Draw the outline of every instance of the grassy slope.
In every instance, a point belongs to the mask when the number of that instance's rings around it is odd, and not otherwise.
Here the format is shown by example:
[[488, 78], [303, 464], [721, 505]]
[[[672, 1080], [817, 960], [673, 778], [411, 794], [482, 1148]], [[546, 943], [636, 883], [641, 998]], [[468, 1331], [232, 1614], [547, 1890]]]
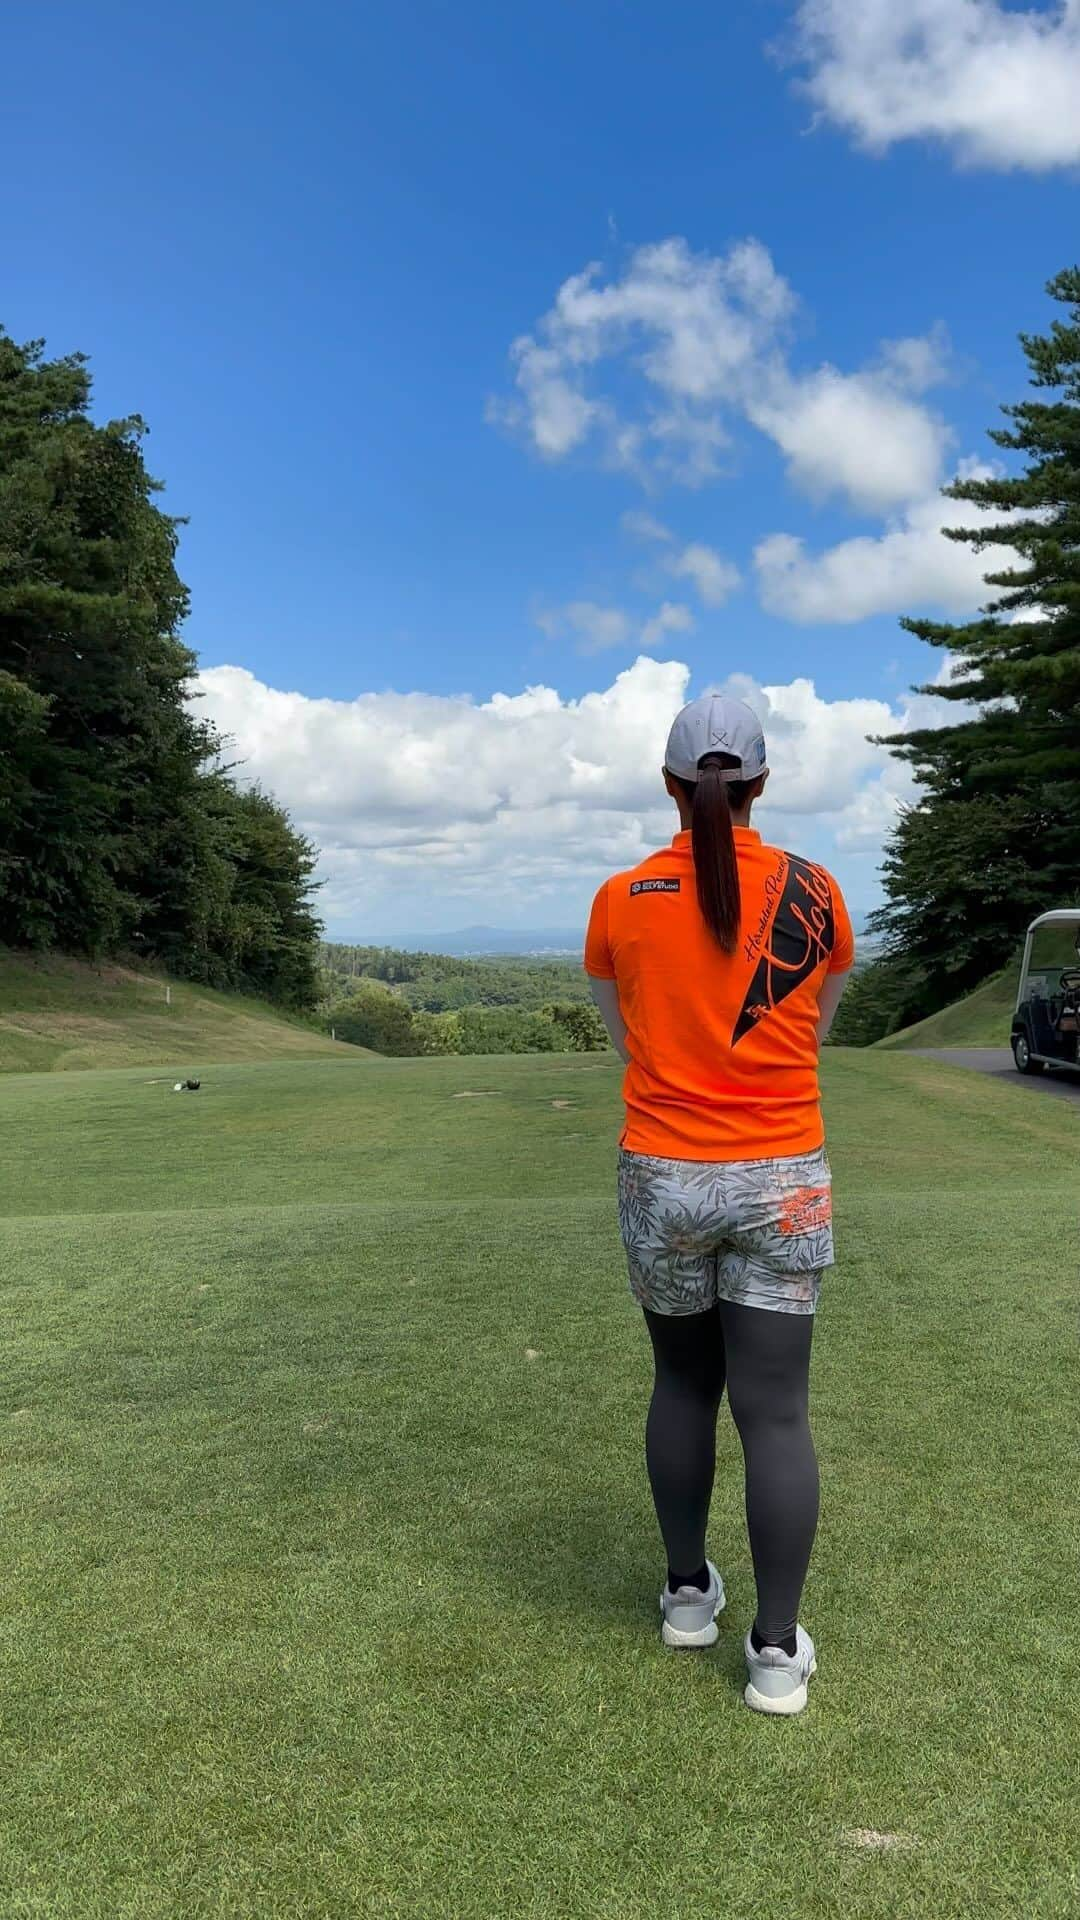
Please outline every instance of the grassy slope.
[[214, 1061], [341, 1054], [335, 1043], [259, 1002], [171, 981], [171, 1006], [165, 1006], [165, 978], [109, 964], [98, 968], [60, 956], [36, 959], [0, 948], [0, 1072], [30, 1072], [137, 1065], [168, 1065], [193, 1072]]
[[1010, 1024], [1018, 988], [1019, 970], [1018, 964], [993, 977], [961, 1001], [875, 1044], [882, 1050], [901, 1050], [913, 1048], [1009, 1046]]
[[[823, 1521], [804, 1609], [822, 1661], [809, 1714], [791, 1726], [761, 1721], [740, 1706], [741, 1637], [753, 1610], [737, 1444], [724, 1414], [710, 1547], [730, 1585], [719, 1645], [704, 1657], [664, 1655], [656, 1628], [663, 1566], [641, 1456], [650, 1367], [640, 1317], [627, 1296], [612, 1204], [617, 1070], [587, 1057], [220, 1066], [187, 1101], [131, 1072], [0, 1080], [0, 1493], [4, 1506], [1, 1911], [7, 1920], [391, 1917], [408, 1920], [659, 1920], [675, 1911], [769, 1920], [1059, 1920], [1080, 1908], [1075, 1845], [1075, 1729], [1066, 1702], [1079, 1619], [1073, 1282], [1059, 1251], [1073, 1240], [1080, 1111], [913, 1057], [836, 1051], [825, 1064], [842, 1263], [827, 1283], [815, 1344], [815, 1420], [824, 1478]], [[906, 1836], [911, 1846], [866, 1852], [850, 1839], [861, 1828]]]

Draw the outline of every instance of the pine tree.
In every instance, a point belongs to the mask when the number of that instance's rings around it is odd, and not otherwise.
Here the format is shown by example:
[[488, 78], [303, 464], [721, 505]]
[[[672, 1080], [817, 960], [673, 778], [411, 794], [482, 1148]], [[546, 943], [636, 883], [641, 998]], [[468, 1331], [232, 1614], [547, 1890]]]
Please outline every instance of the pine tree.
[[876, 918], [893, 954], [904, 954], [924, 976], [921, 1010], [943, 1003], [1004, 965], [1036, 912], [1080, 902], [1080, 267], [1051, 280], [1047, 292], [1069, 311], [1043, 336], [1020, 336], [1035, 387], [1053, 392], [1051, 400], [1030, 399], [1003, 409], [1009, 425], [990, 434], [999, 446], [1027, 457], [1021, 475], [959, 480], [945, 494], [1007, 517], [946, 532], [982, 550], [1013, 548], [1018, 559], [985, 576], [998, 595], [978, 618], [962, 626], [907, 620], [908, 631], [955, 656], [952, 679], [921, 690], [976, 706], [977, 716], [948, 727], [894, 737], [885, 742], [916, 770], [924, 795], [902, 820], [885, 856], [886, 905]]

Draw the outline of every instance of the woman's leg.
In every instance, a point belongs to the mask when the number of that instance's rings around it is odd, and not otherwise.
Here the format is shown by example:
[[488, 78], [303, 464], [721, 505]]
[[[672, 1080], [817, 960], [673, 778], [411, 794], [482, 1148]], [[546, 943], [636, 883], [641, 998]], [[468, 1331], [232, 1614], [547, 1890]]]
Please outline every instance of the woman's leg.
[[646, 1425], [646, 1459], [659, 1525], [667, 1552], [671, 1587], [692, 1582], [704, 1569], [706, 1528], [714, 1480], [716, 1421], [725, 1381], [724, 1335], [716, 1306], [705, 1312], [685, 1315], [665, 1315], [644, 1309], [655, 1358], [655, 1382]]
[[814, 1315], [778, 1312], [721, 1301], [719, 1306], [727, 1360], [729, 1401], [745, 1456], [747, 1524], [756, 1579], [758, 1606], [754, 1637], [760, 1644], [783, 1646], [793, 1654], [799, 1605], [816, 1530], [819, 1505], [818, 1467], [808, 1417], [809, 1368]]

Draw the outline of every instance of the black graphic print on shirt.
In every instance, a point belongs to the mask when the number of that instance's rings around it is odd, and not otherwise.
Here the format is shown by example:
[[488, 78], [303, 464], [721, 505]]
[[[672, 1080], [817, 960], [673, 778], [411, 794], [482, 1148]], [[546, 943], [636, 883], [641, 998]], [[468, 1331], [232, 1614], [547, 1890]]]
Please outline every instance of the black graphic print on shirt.
[[787, 869], [772, 918], [760, 933], [747, 937], [750, 958], [757, 952], [757, 963], [743, 1007], [733, 1030], [733, 1046], [800, 985], [832, 954], [836, 934], [830, 882], [823, 870], [792, 855], [785, 855]]

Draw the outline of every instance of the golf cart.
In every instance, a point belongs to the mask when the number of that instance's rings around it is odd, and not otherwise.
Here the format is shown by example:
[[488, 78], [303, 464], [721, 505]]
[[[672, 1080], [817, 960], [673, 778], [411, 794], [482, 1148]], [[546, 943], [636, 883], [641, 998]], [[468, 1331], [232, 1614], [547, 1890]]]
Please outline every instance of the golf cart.
[[1017, 1070], [1026, 1074], [1041, 1072], [1050, 1066], [1080, 1071], [1080, 908], [1047, 912], [1032, 923], [1026, 937], [1018, 995], [1012, 1022], [1012, 1049]]

